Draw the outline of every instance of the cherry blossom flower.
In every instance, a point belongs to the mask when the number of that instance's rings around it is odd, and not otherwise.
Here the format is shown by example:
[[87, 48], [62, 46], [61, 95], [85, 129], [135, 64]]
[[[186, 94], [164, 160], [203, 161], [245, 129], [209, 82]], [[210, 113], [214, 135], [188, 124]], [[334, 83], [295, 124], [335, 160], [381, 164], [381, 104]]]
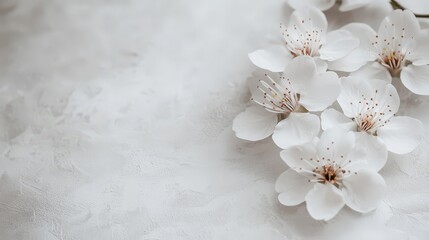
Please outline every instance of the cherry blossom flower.
[[360, 46], [354, 50], [348, 55], [340, 60], [329, 62], [329, 68], [333, 70], [352, 72], [351, 76], [364, 76], [372, 78], [376, 76], [391, 82], [392, 77], [399, 77], [404, 85], [411, 91], [417, 94], [424, 95], [429, 95], [429, 30], [420, 30], [419, 22], [412, 12], [408, 10], [395, 10], [390, 13], [382, 22], [377, 33], [367, 25], [359, 23], [352, 23], [342, 28], [352, 33], [360, 39]]
[[281, 152], [281, 157], [290, 168], [280, 175], [275, 184], [275, 189], [279, 194], [278, 199], [283, 205], [290, 206], [295, 206], [305, 201], [309, 213], [315, 220], [330, 220], [346, 205], [356, 211], [364, 213], [374, 210], [380, 204], [385, 192], [385, 181], [375, 170], [368, 166], [364, 152], [355, 149], [355, 135], [351, 132], [345, 132], [341, 129], [331, 129], [323, 132], [319, 141], [315, 143], [309, 143], [292, 147]]
[[[334, 127], [338, 127], [357, 132], [356, 137], [359, 143], [359, 148], [365, 148], [369, 152], [367, 157], [370, 161], [374, 161], [380, 163], [377, 159], [385, 159], [387, 155], [387, 150], [397, 154], [402, 154], [409, 153], [417, 147], [421, 139], [423, 129], [423, 125], [419, 120], [405, 116], [395, 116], [400, 104], [400, 100], [397, 92], [394, 86], [382, 80], [364, 80], [357, 77], [348, 77], [341, 80], [341, 92], [339, 96], [338, 101], [344, 113], [343, 114], [333, 109], [328, 109], [323, 112], [321, 116], [322, 124], [322, 129], [326, 130]], [[375, 166], [376, 169], [380, 169], [384, 164]]]
[[[329, 9], [334, 6], [337, 0], [289, 0], [288, 2], [291, 7], [295, 9], [305, 8], [310, 6], [315, 7], [322, 11], [328, 10]], [[350, 11], [364, 6], [372, 2], [370, 1], [372, 0], [342, 0], [339, 9], [341, 11]]]
[[[293, 59], [286, 67], [283, 74], [276, 78], [266, 75], [266, 80], [260, 80], [254, 88], [251, 100], [256, 103], [247, 108], [244, 112], [239, 114], [233, 121], [233, 129], [238, 137], [242, 139], [253, 141], [261, 140], [273, 134], [273, 139], [278, 146], [285, 148], [294, 145], [305, 143], [310, 141], [317, 136], [320, 130], [320, 122], [319, 117], [307, 111], [322, 111], [332, 104], [338, 96], [340, 91], [339, 79], [336, 73], [332, 72], [318, 72], [315, 61], [310, 57], [306, 56], [302, 56]], [[278, 136], [288, 136], [286, 138]]]
[[304, 9], [300, 9], [293, 12], [287, 26], [280, 26], [283, 33], [283, 41], [267, 48], [255, 51], [249, 54], [250, 60], [257, 66], [263, 69], [273, 72], [282, 72], [286, 64], [295, 57], [300, 56], [309, 56], [314, 58], [322, 71], [325, 71], [327, 67], [326, 61], [334, 61], [344, 57], [359, 45], [359, 40], [349, 32], [343, 29], [329, 32], [327, 32], [327, 20], [324, 14], [319, 10], [313, 7], [309, 7]]

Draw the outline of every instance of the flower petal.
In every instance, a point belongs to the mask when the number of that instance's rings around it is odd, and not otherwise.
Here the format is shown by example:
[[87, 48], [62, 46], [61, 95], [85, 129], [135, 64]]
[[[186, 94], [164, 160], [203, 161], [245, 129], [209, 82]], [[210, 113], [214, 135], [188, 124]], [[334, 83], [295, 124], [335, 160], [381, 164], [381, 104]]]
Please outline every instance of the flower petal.
[[280, 175], [275, 184], [275, 189], [279, 194], [278, 198], [281, 204], [288, 206], [294, 206], [304, 202], [306, 196], [309, 190], [311, 190], [313, 183], [308, 182], [308, 180], [303, 176], [291, 169], [288, 169]]
[[361, 170], [357, 174], [353, 174], [343, 180], [345, 196], [347, 206], [351, 208], [356, 211], [364, 213], [374, 210], [380, 203], [385, 194], [386, 184], [383, 178], [379, 174], [374, 171], [368, 170]]
[[256, 66], [269, 71], [274, 72], [282, 72], [289, 61], [293, 57], [289, 53], [286, 48], [280, 45], [274, 45], [265, 49], [257, 50], [253, 52], [248, 54], [249, 58]]
[[328, 64], [324, 61], [319, 58], [314, 58], [314, 60], [316, 64], [317, 68], [317, 72], [322, 73], [326, 72], [328, 67]]
[[423, 126], [422, 122], [416, 119], [410, 117], [404, 116], [399, 116], [397, 117], [392, 117], [388, 123], [382, 127], [377, 130], [378, 137], [386, 144], [388, 150], [394, 153], [399, 154], [403, 154], [408, 153], [414, 150], [419, 144], [421, 140], [423, 130]]
[[309, 213], [314, 219], [319, 220], [329, 220], [336, 216], [336, 215], [341, 209], [345, 205], [345, 200], [342, 194], [342, 192], [331, 184], [324, 184], [316, 183], [313, 188], [313, 189], [309, 191], [305, 199], [307, 205], [307, 209]]
[[320, 130], [320, 122], [319, 117], [313, 114], [307, 113], [295, 113], [293, 112], [285, 119], [278, 123], [275, 129], [272, 137], [274, 142], [281, 148], [284, 149], [296, 145], [307, 143], [313, 140], [313, 138], [317, 136]]
[[335, 0], [320, 0], [316, 1], [312, 0], [289, 0], [288, 2], [291, 7], [295, 9], [305, 8], [309, 6], [312, 6], [324, 11], [330, 8], [335, 4]]
[[349, 32], [343, 29], [338, 30], [329, 32], [326, 36], [326, 43], [322, 45], [321, 49], [319, 51], [321, 59], [329, 61], [333, 61], [344, 57], [354, 49], [359, 46], [359, 40], [355, 37]]
[[365, 6], [365, 5], [370, 3], [371, 0], [342, 0], [341, 5], [339, 8], [340, 11], [349, 11]]
[[418, 66], [414, 65], [409, 65], [402, 69], [400, 78], [401, 78], [402, 83], [411, 91], [417, 94], [422, 95], [429, 95], [429, 65]]
[[355, 147], [349, 157], [355, 164], [348, 165], [348, 170], [356, 171], [360, 170], [364, 168], [371, 169], [377, 172], [383, 168], [386, 163], [388, 155], [386, 145], [375, 136], [369, 134], [365, 132], [356, 132], [355, 134], [356, 142]]
[[350, 76], [362, 78], [373, 79], [377, 79], [384, 80], [389, 83], [391, 83], [392, 79], [392, 77], [388, 69], [377, 62], [370, 62], [365, 65], [357, 70], [357, 71], [350, 73], [349, 77]]
[[236, 118], [234, 119], [232, 128], [238, 138], [239, 138], [251, 141], [255, 141], [263, 139], [271, 135], [274, 130], [278, 120], [276, 114], [268, 112], [264, 108], [260, 106], [252, 105], [243, 112], [236, 116]]
[[412, 42], [419, 36], [420, 28], [419, 23], [417, 19], [413, 13], [409, 10], [400, 10], [398, 9], [393, 11], [382, 21], [378, 30], [378, 34], [380, 39], [388, 39], [390, 40], [393, 36], [396, 39], [401, 39], [401, 45], [406, 49], [412, 46]]
[[[379, 112], [384, 112], [384, 116], [387, 118], [394, 115], [398, 111], [400, 102], [399, 96], [394, 86], [385, 82], [387, 81], [372, 79], [370, 80], [359, 77], [347, 77], [342, 79], [341, 84], [341, 92], [337, 100], [346, 116], [350, 118], [355, 118], [358, 110], [362, 107], [361, 105], [373, 99], [378, 104], [373, 106], [373, 110]], [[390, 111], [386, 112], [386, 106]], [[371, 102], [371, 104], [375, 102]]]
[[[338, 29], [350, 23], [363, 23], [367, 24], [373, 28], [373, 29], [377, 29], [382, 21], [388, 13], [390, 13], [393, 9], [389, 1], [385, 0], [380, 1], [376, 0], [365, 6], [354, 10], [346, 12], [340, 11], [336, 8], [332, 8], [327, 14], [329, 22], [329, 29]], [[340, 3], [344, 1], [336, 1]], [[366, 1], [364, 0], [358, 0], [361, 1]]]
[[308, 56], [298, 56], [293, 59], [289, 62], [284, 70], [284, 78], [289, 80], [292, 84], [296, 92], [300, 93], [302, 89], [306, 89], [310, 85], [316, 80], [316, 75], [318, 71], [318, 67], [314, 59]]
[[327, 130], [334, 127], [338, 127], [343, 129], [346, 130], [355, 131], [356, 129], [356, 125], [351, 119], [347, 117], [342, 113], [341, 113], [334, 109], [330, 108], [322, 112], [321, 117], [321, 125], [323, 130]]
[[359, 46], [350, 53], [344, 57], [334, 61], [328, 62], [328, 68], [332, 70], [350, 72], [355, 71], [364, 65], [369, 61], [373, 61], [377, 58], [377, 54], [374, 49], [371, 43], [375, 37], [376, 33], [371, 27], [365, 24], [361, 23], [351, 23], [341, 28], [353, 34], [360, 42]]
[[[420, 14], [424, 15], [425, 14], [429, 14], [429, 3], [428, 1], [414, 0], [397, 0], [397, 2], [401, 4], [404, 8], [411, 10], [412, 12], [416, 14]], [[424, 23], [428, 21], [426, 21], [421, 21], [421, 23]], [[425, 18], [421, 19], [424, 20], [424, 19]]]
[[300, 104], [304, 106], [307, 110], [312, 111], [321, 111], [325, 109], [329, 106], [334, 102], [335, 102], [340, 92], [340, 85], [338, 75], [334, 72], [329, 71], [324, 73], [318, 73], [313, 79], [313, 81], [309, 82], [305, 87], [301, 85], [300, 94]]
[[323, 12], [318, 9], [314, 7], [309, 6], [304, 8], [300, 8], [294, 11], [291, 16], [288, 25], [288, 29], [293, 29], [297, 28], [303, 34], [309, 31], [318, 30], [323, 33], [326, 32], [328, 24], [326, 17]]
[[[267, 75], [265, 72], [265, 70], [259, 70], [261, 71], [256, 71], [252, 72], [252, 76], [248, 77], [247, 80], [247, 86], [250, 92], [251, 92], [252, 98], [260, 102], [264, 99], [263, 96], [264, 96], [262, 92], [258, 88], [259, 85], [261, 85], [260, 81], [263, 80], [267, 79]], [[271, 77], [277, 77], [275, 76], [279, 74], [272, 74], [275, 75]]]
[[317, 145], [317, 150], [319, 158], [326, 162], [335, 163], [340, 164], [347, 159], [347, 157], [355, 145], [355, 137], [353, 132], [348, 132], [342, 129], [337, 128], [333, 128], [323, 132]]
[[411, 52], [411, 53], [407, 55], [407, 59], [411, 61], [414, 65], [420, 66], [421, 65], [425, 65], [429, 64], [429, 29], [426, 29], [421, 31], [416, 41], [416, 46]]
[[307, 170], [311, 171], [317, 166], [319, 166], [316, 161], [317, 159], [317, 149], [313, 143], [308, 143], [300, 145], [291, 147], [285, 150], [281, 151], [280, 155], [283, 161], [292, 169], [297, 172], [299, 172]]

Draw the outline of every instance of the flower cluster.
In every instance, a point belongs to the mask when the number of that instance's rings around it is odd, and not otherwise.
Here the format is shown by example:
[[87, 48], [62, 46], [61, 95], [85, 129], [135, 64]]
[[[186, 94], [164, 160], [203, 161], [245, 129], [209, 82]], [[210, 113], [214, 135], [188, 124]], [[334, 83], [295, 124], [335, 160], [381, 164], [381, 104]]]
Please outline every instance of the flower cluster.
[[[298, 205], [305, 201], [308, 212], [316, 220], [330, 220], [346, 205], [353, 210], [364, 213], [375, 210], [384, 197], [386, 184], [379, 172], [384, 166], [388, 158], [388, 152], [399, 154], [410, 153], [418, 146], [422, 136], [423, 125], [419, 120], [406, 116], [397, 116], [401, 100], [394, 85], [401, 83], [413, 93], [421, 95], [429, 95], [429, 30], [421, 30], [415, 15], [408, 10], [393, 10], [381, 23], [377, 33], [368, 25], [361, 23], [351, 23], [336, 30], [328, 31], [328, 21], [322, 11], [332, 7], [336, 1], [289, 0], [289, 4], [295, 9], [286, 25], [280, 26], [283, 37], [283, 43], [250, 53], [249, 58], [255, 65], [267, 72], [261, 79], [250, 80], [251, 102], [248, 108], [233, 120], [233, 129], [237, 137], [251, 141], [257, 141], [270, 137], [281, 150], [280, 155], [289, 168], [279, 176], [275, 185], [280, 203], [287, 206]], [[370, 0], [352, 1], [342, 0], [339, 11], [349, 11], [367, 4]]]

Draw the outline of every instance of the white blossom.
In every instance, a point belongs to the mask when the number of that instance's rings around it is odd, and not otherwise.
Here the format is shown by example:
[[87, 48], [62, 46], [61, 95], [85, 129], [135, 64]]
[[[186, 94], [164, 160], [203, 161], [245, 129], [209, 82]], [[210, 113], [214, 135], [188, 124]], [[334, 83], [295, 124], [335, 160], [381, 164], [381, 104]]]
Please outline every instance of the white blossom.
[[[357, 132], [357, 137], [361, 148], [366, 148], [369, 153], [368, 159], [375, 161], [380, 158], [384, 160], [387, 155], [387, 150], [397, 154], [402, 154], [409, 153], [417, 147], [421, 139], [423, 130], [423, 125], [419, 120], [405, 116], [396, 116], [400, 104], [400, 100], [397, 92], [394, 86], [382, 80], [370, 80], [360, 79], [356, 77], [348, 77], [341, 80], [341, 92], [338, 101], [343, 111], [343, 114], [333, 109], [328, 109], [323, 112], [321, 116], [322, 122], [322, 128], [326, 130], [334, 127], [338, 127]], [[384, 164], [375, 167], [379, 170]]]
[[360, 46], [354, 50], [344, 58], [329, 63], [329, 68], [333, 70], [352, 72], [351, 76], [364, 76], [370, 78], [380, 78], [391, 82], [392, 77], [399, 77], [404, 85], [411, 91], [417, 94], [424, 95], [429, 95], [429, 30], [421, 30], [417, 19], [411, 11], [407, 10], [395, 10], [390, 13], [382, 22], [377, 33], [367, 25], [359, 23], [352, 23], [341, 28], [352, 33], [360, 39]]
[[334, 61], [344, 57], [359, 45], [359, 40], [353, 36], [350, 32], [342, 29], [334, 31], [327, 32], [327, 28], [328, 24], [325, 15], [319, 10], [313, 7], [309, 7], [294, 11], [291, 16], [289, 22], [286, 26], [281, 25], [283, 40], [276, 44], [267, 48], [255, 51], [249, 54], [250, 59], [257, 67], [274, 72], [279, 72], [283, 71], [286, 64], [292, 59], [298, 56], [309, 56], [315, 59], [322, 72], [327, 69], [327, 62]]
[[321, 220], [331, 220], [345, 204], [356, 211], [365, 213], [374, 210], [379, 204], [384, 196], [385, 188], [385, 183], [382, 177], [373, 169], [368, 164], [363, 153], [355, 147], [355, 135], [351, 132], [345, 132], [340, 129], [332, 129], [322, 133], [320, 140], [316, 143], [308, 143], [303, 145], [291, 147], [281, 152], [281, 157], [290, 168], [279, 176], [276, 183], [275, 188], [279, 194], [278, 199], [283, 205], [290, 206], [295, 206], [305, 201], [309, 213], [314, 219]]
[[[283, 73], [278, 77], [272, 77], [266, 74], [266, 79], [259, 81], [254, 88], [251, 100], [255, 103], [249, 107], [235, 118], [233, 124], [233, 128], [237, 137], [251, 141], [255, 141], [263, 139], [274, 133], [273, 140], [281, 147], [286, 147], [311, 141], [320, 132], [320, 122], [319, 117], [308, 112], [322, 111], [332, 104], [338, 96], [340, 89], [339, 80], [337, 74], [333, 72], [319, 72], [315, 62], [311, 57], [305, 56], [300, 56], [292, 60], [286, 67]], [[278, 137], [285, 134], [288, 138]]]

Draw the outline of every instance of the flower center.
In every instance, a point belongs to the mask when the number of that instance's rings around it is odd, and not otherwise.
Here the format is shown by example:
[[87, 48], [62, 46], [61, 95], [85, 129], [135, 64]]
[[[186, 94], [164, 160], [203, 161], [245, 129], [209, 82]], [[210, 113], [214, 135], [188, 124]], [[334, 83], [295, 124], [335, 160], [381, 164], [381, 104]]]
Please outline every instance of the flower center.
[[350, 104], [356, 117], [352, 118], [352, 119], [356, 124], [358, 131], [362, 132], [366, 132], [372, 135], [377, 135], [377, 129], [383, 126], [388, 123], [390, 119], [394, 114], [391, 104], [393, 100], [392, 99], [394, 96], [391, 94], [387, 94], [386, 92], [380, 93], [378, 89], [374, 89], [374, 94], [365, 95], [367, 94], [362, 94], [358, 100], [354, 102], [350, 102]]
[[266, 74], [265, 76], [270, 80], [270, 84], [263, 80], [259, 80], [260, 84], [256, 87], [263, 93], [263, 98], [261, 101], [255, 100], [253, 97], [251, 100], [262, 106], [267, 110], [271, 112], [287, 115], [291, 112], [296, 111], [301, 111], [302, 108], [299, 103], [300, 95], [294, 91], [292, 84], [289, 79], [285, 79], [284, 77], [280, 77], [279, 83], [275, 82], [271, 77]]
[[[299, 159], [303, 162], [303, 166], [296, 169], [299, 173], [308, 178], [308, 182], [319, 183], [325, 184], [328, 183], [332, 184], [336, 187], [339, 188], [343, 187], [342, 180], [348, 177], [352, 174], [358, 174], [356, 172], [349, 170], [350, 166], [360, 161], [353, 161], [350, 159], [346, 160], [345, 156], [341, 155], [335, 159], [324, 157], [309, 158], [304, 156]], [[331, 152], [327, 155], [333, 156], [335, 150], [329, 146], [326, 149]], [[311, 168], [307, 168], [306, 165], [310, 167]], [[331, 143], [334, 144], [334, 142]]]
[[332, 165], [325, 165], [320, 168], [313, 169], [315, 170], [313, 171], [318, 174], [319, 174], [319, 179], [318, 177], [319, 182], [324, 183], [330, 183], [335, 185], [337, 184], [338, 186], [338, 180], [339, 182], [342, 178], [342, 176], [346, 171], [342, 169], [340, 168], [342, 167], [336, 167]]
[[334, 163], [330, 164], [329, 163], [324, 165], [320, 167], [316, 167], [313, 171], [313, 177], [317, 178], [309, 181], [312, 182], [322, 183], [324, 184], [329, 183], [334, 185], [335, 187], [340, 188], [342, 187], [342, 181], [345, 177], [346, 178], [352, 174], [357, 174], [357, 172], [353, 172], [349, 170], [344, 169], [343, 167], [351, 163], [351, 161], [348, 161], [342, 166]]
[[373, 130], [376, 123], [374, 116], [375, 115], [369, 114], [371, 115], [365, 114], [363, 118], [359, 119], [358, 119], [357, 123], [359, 132], [360, 131], [370, 132]]
[[388, 121], [384, 115], [384, 113], [376, 112], [367, 112], [369, 113], [359, 114], [359, 116], [354, 119], [357, 125], [357, 130], [361, 132], [366, 132], [372, 135], [377, 135], [377, 129], [380, 127], [385, 125]]
[[397, 76], [402, 68], [405, 64], [405, 55], [403, 54], [399, 51], [393, 51], [385, 53], [386, 52], [384, 52], [380, 54], [380, 63], [384, 66], [388, 68], [392, 75], [393, 76]]
[[303, 48], [299, 48], [291, 49], [290, 52], [291, 53], [293, 57], [295, 57], [303, 55], [314, 57], [314, 56], [318, 56], [318, 51], [317, 49], [313, 50], [310, 46], [304, 46]]
[[388, 68], [392, 76], [398, 76], [401, 70], [408, 62], [406, 59], [407, 54], [410, 54], [411, 42], [414, 41], [414, 36], [405, 36], [405, 28], [400, 29], [394, 24], [388, 25], [385, 26], [385, 31], [388, 36], [380, 37], [377, 35], [374, 42], [372, 42], [372, 45], [375, 49], [378, 55], [378, 62], [387, 68]]
[[[295, 57], [303, 55], [314, 57], [319, 55], [319, 51], [321, 44], [321, 34], [324, 30], [320, 29], [302, 30], [295, 25], [291, 26], [287, 28], [283, 28], [281, 24], [280, 27], [282, 29], [284, 29], [282, 33], [285, 41], [286, 46], [294, 58]], [[312, 21], [309, 18], [308, 21]], [[304, 23], [304, 20], [301, 22]]]

